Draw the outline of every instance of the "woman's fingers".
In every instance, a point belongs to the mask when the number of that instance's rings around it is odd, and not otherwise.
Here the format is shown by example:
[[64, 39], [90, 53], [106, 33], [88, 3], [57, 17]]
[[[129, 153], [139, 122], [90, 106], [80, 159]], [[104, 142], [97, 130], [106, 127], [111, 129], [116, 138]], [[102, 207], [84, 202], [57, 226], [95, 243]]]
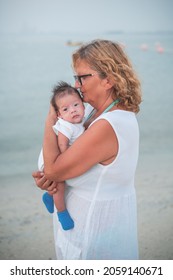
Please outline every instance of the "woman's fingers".
[[32, 175], [34, 179], [37, 186], [43, 190], [48, 190], [49, 186], [51, 189], [51, 190], [55, 188], [55, 185], [52, 186], [54, 187], [50, 187], [53, 183], [53, 182], [47, 179], [44, 175], [44, 173], [37, 171], [38, 172], [33, 172]]

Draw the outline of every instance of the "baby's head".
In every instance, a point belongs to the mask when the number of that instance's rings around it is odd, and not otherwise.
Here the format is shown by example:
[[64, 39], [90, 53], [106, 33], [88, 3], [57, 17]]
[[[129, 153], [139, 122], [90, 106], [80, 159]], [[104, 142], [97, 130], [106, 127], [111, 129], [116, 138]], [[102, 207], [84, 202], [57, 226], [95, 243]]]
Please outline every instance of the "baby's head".
[[73, 87], [69, 84], [65, 82], [61, 81], [53, 88], [53, 94], [51, 99], [51, 103], [57, 113], [58, 117], [59, 117], [69, 122], [74, 123], [78, 123], [82, 122], [84, 115], [84, 105], [81, 97], [80, 94], [77, 89]]

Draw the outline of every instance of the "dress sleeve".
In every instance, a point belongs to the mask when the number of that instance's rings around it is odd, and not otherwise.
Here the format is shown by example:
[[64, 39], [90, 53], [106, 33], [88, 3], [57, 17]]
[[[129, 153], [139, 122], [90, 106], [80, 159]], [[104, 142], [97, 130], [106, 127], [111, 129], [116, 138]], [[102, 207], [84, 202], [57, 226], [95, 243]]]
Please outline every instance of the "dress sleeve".
[[69, 122], [62, 120], [64, 119], [59, 118], [55, 125], [52, 127], [56, 135], [58, 135], [58, 132], [60, 132], [64, 135], [69, 139], [71, 139], [73, 131], [72, 128], [71, 124]]

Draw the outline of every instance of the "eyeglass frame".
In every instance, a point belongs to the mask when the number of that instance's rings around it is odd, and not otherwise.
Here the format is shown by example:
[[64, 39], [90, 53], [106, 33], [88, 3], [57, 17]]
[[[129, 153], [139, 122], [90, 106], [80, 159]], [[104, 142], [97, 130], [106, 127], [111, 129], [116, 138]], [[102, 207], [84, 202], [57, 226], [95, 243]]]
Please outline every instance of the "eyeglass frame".
[[82, 78], [87, 77], [91, 77], [95, 75], [96, 74], [85, 74], [81, 75], [75, 75], [73, 76], [75, 80], [75, 81], [79, 82], [81, 86], [83, 85], [82, 82]]

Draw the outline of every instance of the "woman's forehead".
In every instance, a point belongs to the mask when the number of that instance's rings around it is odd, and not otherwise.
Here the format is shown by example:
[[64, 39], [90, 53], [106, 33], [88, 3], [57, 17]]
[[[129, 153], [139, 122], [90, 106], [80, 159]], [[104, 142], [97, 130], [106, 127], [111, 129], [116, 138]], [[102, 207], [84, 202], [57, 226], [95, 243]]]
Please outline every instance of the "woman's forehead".
[[87, 60], [79, 60], [75, 63], [74, 68], [76, 72], [76, 70], [78, 71], [82, 70], [80, 71], [85, 70], [83, 71], [87, 70], [91, 70], [91, 66], [88, 64], [89, 63], [85, 61]]

